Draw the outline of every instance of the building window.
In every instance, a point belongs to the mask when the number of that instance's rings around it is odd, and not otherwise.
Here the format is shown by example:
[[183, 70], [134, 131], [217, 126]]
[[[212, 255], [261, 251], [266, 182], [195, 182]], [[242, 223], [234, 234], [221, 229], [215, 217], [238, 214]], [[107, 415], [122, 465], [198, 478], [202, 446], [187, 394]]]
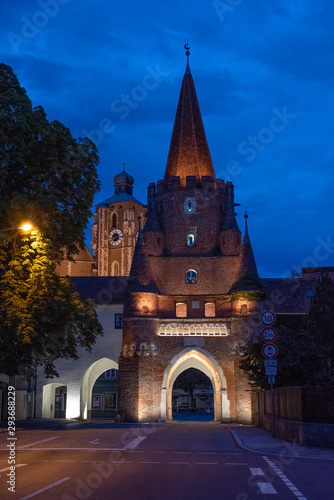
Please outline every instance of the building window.
[[196, 201], [194, 197], [186, 197], [184, 203], [184, 212], [187, 213], [195, 213], [196, 209]]
[[118, 262], [114, 262], [112, 265], [112, 276], [119, 276], [119, 267]]
[[192, 309], [200, 309], [200, 301], [199, 301], [195, 300], [197, 301], [192, 301]]
[[186, 276], [186, 282], [189, 284], [193, 284], [197, 283], [197, 272], [195, 270], [191, 269], [187, 271]]
[[187, 304], [185, 303], [176, 303], [176, 317], [187, 317]]
[[112, 216], [112, 225], [113, 229], [115, 227], [117, 227], [117, 216], [115, 212]]
[[115, 392], [106, 392], [103, 394], [104, 404], [104, 410], [107, 411], [116, 411], [117, 409], [117, 393]]
[[215, 317], [215, 303], [205, 303], [205, 317]]
[[115, 314], [115, 329], [122, 329], [123, 327], [123, 314]]
[[187, 237], [187, 245], [189, 246], [193, 246], [195, 242], [195, 238], [193, 234], [189, 234]]
[[306, 291], [306, 295], [305, 293], [306, 298], [312, 298], [314, 295], [312, 290], [310, 290]]
[[104, 372], [104, 378], [109, 379], [116, 379], [117, 377], [117, 370], [115, 369], [109, 369]]

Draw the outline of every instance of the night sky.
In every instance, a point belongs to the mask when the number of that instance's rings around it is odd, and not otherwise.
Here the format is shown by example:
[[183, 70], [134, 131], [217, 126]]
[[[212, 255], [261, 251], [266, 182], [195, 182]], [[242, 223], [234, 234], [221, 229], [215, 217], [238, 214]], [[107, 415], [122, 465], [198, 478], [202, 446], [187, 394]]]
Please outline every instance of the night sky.
[[[114, 194], [113, 177], [122, 170], [122, 163], [135, 179], [134, 196], [145, 203], [147, 184], [163, 178], [178, 98], [186, 63], [184, 45], [188, 38], [191, 49], [190, 63], [216, 176], [234, 182], [239, 228], [244, 229], [243, 213], [246, 207], [249, 217], [249, 230], [260, 277], [291, 276], [292, 270], [300, 271], [301, 267], [334, 265], [333, 197], [334, 165], [333, 136], [334, 126], [334, 37], [334, 2], [330, 0], [237, 0], [177, 2], [173, 0], [156, 2], [146, 0], [121, 2], [102, 0], [46, 0], [36, 1], [16, 0], [1, 5], [1, 60], [12, 67], [35, 106], [42, 104], [50, 121], [57, 119], [71, 129], [74, 137], [87, 135], [97, 143], [100, 156], [99, 175], [102, 185], [95, 202], [100, 202]], [[90, 241], [90, 226], [86, 237]]]

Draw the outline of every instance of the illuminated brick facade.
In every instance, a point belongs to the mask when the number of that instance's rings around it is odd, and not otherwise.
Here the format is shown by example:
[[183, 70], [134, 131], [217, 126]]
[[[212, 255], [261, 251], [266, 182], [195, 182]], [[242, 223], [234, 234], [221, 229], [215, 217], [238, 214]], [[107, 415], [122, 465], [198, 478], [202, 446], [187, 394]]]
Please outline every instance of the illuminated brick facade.
[[148, 185], [147, 221], [138, 239], [132, 264], [124, 307], [124, 323], [122, 351], [119, 362], [120, 377], [119, 406], [121, 418], [125, 420], [172, 420], [171, 399], [173, 383], [182, 370], [192, 367], [202, 370], [211, 380], [214, 391], [215, 421], [251, 421], [251, 405], [249, 388], [245, 377], [238, 365], [238, 346], [255, 330], [259, 328], [258, 313], [264, 296], [258, 275], [246, 225], [243, 241], [235, 218], [234, 187], [232, 183], [216, 178], [207, 143], [192, 77], [187, 63], [177, 110], [164, 179]]

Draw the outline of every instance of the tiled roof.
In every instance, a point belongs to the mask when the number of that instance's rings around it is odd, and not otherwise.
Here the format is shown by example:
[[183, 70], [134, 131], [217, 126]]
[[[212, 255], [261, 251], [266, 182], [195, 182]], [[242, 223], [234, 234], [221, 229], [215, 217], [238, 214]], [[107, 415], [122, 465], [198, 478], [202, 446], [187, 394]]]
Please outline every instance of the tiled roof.
[[132, 201], [138, 204], [143, 205], [143, 204], [130, 194], [126, 193], [117, 193], [112, 196], [106, 200], [96, 205], [99, 207], [106, 207], [110, 204], [127, 201]]

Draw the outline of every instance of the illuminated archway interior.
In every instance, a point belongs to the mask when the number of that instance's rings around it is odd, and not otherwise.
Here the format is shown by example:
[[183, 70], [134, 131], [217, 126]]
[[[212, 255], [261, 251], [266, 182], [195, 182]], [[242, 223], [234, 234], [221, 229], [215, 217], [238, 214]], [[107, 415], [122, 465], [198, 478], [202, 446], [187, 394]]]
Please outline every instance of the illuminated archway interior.
[[212, 383], [210, 377], [200, 370], [192, 367], [183, 371], [175, 380], [172, 391], [172, 410], [173, 420], [210, 421], [214, 419], [214, 400]]

